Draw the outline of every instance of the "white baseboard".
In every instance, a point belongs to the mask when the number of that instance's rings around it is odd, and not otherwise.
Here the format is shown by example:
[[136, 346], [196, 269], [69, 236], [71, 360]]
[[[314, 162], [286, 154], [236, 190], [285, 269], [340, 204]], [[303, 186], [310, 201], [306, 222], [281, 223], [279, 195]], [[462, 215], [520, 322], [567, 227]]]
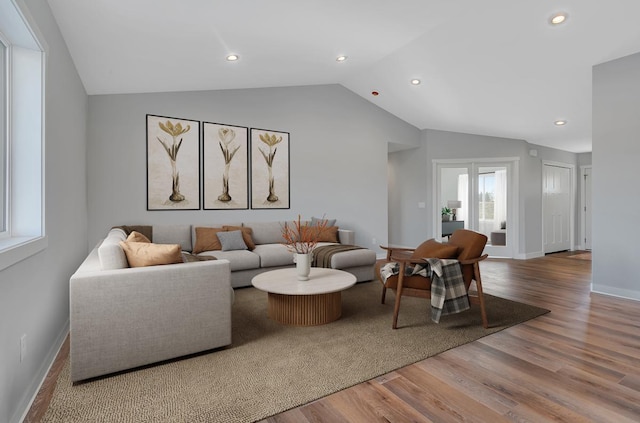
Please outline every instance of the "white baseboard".
[[591, 287], [591, 292], [593, 293], [636, 301], [640, 301], [640, 291], [622, 289], [604, 285], [594, 285], [592, 282]]
[[541, 251], [541, 252], [526, 253], [522, 254], [518, 254], [514, 257], [515, 259], [524, 260], [542, 257], [544, 257], [545, 253]]
[[[70, 325], [70, 321], [67, 320], [66, 324], [53, 345], [42, 364], [37, 376], [32, 383], [31, 386], [37, 385], [34, 390], [31, 398], [23, 408], [19, 407], [18, 410], [11, 421], [16, 423], [23, 422], [27, 415], [46, 378], [49, 373], [54, 362], [59, 353], [66, 338], [69, 333]], [[19, 419], [16, 418], [20, 411], [22, 408], [22, 417]]]

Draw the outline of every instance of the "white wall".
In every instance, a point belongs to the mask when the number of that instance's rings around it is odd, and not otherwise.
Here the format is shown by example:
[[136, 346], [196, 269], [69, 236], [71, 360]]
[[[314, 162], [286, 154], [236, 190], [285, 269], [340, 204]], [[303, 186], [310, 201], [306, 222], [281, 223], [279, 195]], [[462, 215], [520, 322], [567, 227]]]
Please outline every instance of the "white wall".
[[[68, 279], [87, 253], [86, 162], [86, 127], [88, 99], [50, 10], [45, 0], [25, 0], [28, 8], [48, 46], [46, 62], [46, 155], [45, 159], [46, 213], [45, 223], [48, 246], [45, 250], [0, 272], [0, 422], [18, 422], [36, 391], [68, 330]], [[20, 336], [27, 334], [27, 353], [24, 361], [20, 363]]]
[[[387, 243], [387, 142], [418, 143], [420, 131], [339, 85], [147, 94], [91, 96], [89, 100], [89, 134], [88, 157], [89, 181], [89, 244], [94, 245], [112, 226], [123, 224], [214, 223], [246, 221], [285, 220], [301, 215], [305, 218], [323, 215], [338, 219], [338, 226], [355, 230], [357, 244], [373, 248], [373, 237], [378, 243]], [[291, 210], [146, 211], [146, 152], [145, 117], [146, 113], [160, 115], [290, 132]]]
[[[390, 243], [400, 245], [415, 246], [434, 233], [432, 226], [432, 195], [433, 159], [470, 159], [519, 157], [519, 228], [520, 238], [517, 253], [519, 257], [532, 257], [542, 255], [542, 161], [547, 160], [577, 165], [577, 154], [532, 144], [519, 140], [459, 133], [426, 129], [422, 131], [422, 144], [419, 148], [389, 153], [389, 170], [390, 180], [396, 181], [390, 188], [390, 236]], [[425, 200], [427, 207], [420, 210], [417, 204]], [[537, 156], [533, 157], [528, 152], [532, 149], [537, 150]]]
[[592, 231], [593, 238], [592, 287], [593, 291], [640, 300], [640, 287], [638, 273], [638, 241], [640, 237], [640, 199], [638, 186], [637, 167], [640, 160], [640, 53], [595, 66], [593, 70], [593, 172], [592, 196], [593, 200]]

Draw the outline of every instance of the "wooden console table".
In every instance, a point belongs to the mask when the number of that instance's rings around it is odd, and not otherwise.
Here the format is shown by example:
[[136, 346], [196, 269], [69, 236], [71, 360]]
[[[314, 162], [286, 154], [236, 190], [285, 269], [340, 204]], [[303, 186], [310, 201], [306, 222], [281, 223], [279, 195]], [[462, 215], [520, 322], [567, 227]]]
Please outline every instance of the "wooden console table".
[[457, 220], [455, 221], [443, 221], [442, 224], [442, 237], [448, 237], [452, 235], [455, 230], [460, 229], [464, 229], [464, 221], [461, 221]]

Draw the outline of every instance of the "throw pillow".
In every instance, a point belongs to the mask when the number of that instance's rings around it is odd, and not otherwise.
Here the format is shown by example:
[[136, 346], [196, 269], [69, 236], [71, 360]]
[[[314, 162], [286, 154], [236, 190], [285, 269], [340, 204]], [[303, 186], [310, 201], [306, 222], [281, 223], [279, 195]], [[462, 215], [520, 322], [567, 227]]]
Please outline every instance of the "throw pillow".
[[[318, 242], [325, 242], [338, 243], [338, 227], [336, 226], [330, 226], [332, 227], [327, 227], [323, 230], [320, 231], [318, 239]], [[312, 228], [317, 231], [318, 229], [316, 228]]]
[[179, 263], [183, 263], [183, 259], [181, 249], [179, 244], [156, 244], [144, 242], [129, 242], [121, 241], [120, 245], [125, 253], [130, 267], [141, 267]]
[[126, 240], [126, 242], [139, 242], [150, 243], [151, 241], [144, 235], [136, 231], [132, 231], [129, 235]]
[[217, 234], [218, 238], [222, 247], [222, 251], [248, 250], [248, 248], [243, 239], [241, 230], [235, 230], [237, 231], [219, 232]]
[[222, 247], [218, 238], [217, 233], [224, 231], [222, 228], [196, 227], [195, 230], [196, 237], [196, 241], [193, 250], [193, 254], [198, 254], [204, 251], [208, 251], [221, 250]]
[[337, 219], [325, 219], [313, 217], [311, 219], [311, 226], [315, 226], [319, 224], [321, 224], [325, 221], [327, 222], [325, 227], [330, 227], [335, 226], [336, 220]]
[[429, 239], [418, 246], [412, 254], [412, 258], [433, 258], [448, 259], [457, 258], [458, 254], [458, 246], [449, 245], [438, 242], [434, 239]]
[[230, 226], [223, 226], [224, 231], [233, 231], [240, 230], [242, 233], [242, 237], [247, 247], [250, 251], [254, 250], [256, 245], [252, 237], [252, 230], [250, 227]]

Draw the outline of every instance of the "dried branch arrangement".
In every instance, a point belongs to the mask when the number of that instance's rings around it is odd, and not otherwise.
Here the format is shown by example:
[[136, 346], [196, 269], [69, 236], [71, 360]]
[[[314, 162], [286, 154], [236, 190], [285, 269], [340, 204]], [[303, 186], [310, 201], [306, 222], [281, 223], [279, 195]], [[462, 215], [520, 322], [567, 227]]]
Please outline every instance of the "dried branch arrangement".
[[327, 220], [323, 218], [317, 221], [316, 225], [312, 225], [308, 222], [302, 222], [300, 214], [297, 219], [291, 223], [286, 223], [282, 229], [282, 235], [284, 239], [283, 243], [290, 252], [301, 254], [308, 254], [312, 252], [317, 245], [321, 235], [327, 227]]

